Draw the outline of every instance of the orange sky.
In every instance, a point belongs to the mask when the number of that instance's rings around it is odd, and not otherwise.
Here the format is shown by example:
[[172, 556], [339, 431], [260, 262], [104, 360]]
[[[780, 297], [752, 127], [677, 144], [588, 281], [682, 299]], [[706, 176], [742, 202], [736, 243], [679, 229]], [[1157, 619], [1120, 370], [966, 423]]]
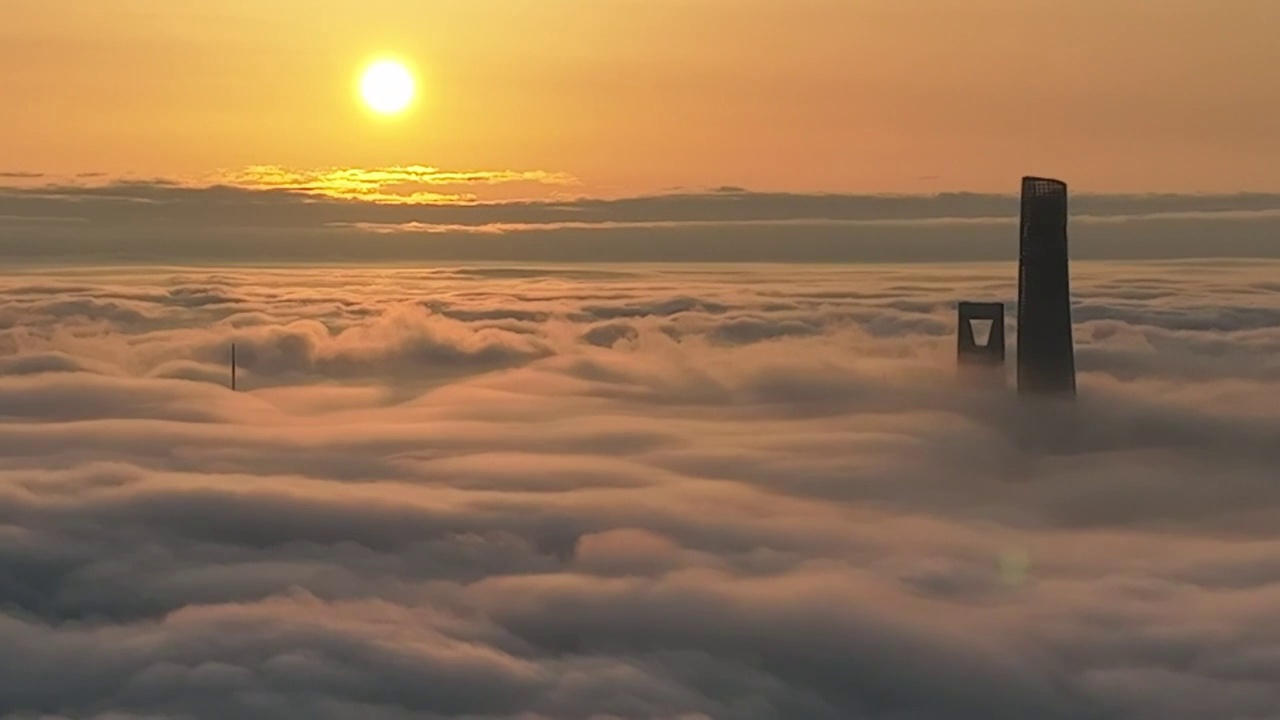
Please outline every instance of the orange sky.
[[[741, 185], [760, 190], [933, 192], [946, 189], [1014, 192], [1019, 174], [1058, 174], [1085, 191], [1280, 191], [1280, 42], [1280, 2], [1269, 0], [668, 0], [133, 0], [0, 0], [0, 171], [194, 177], [256, 165], [309, 168], [422, 164], [451, 169], [564, 172], [582, 180], [578, 192], [617, 195], [681, 186]], [[365, 60], [385, 52], [412, 62], [427, 91], [414, 114], [391, 121], [373, 121], [353, 98], [353, 75]]]

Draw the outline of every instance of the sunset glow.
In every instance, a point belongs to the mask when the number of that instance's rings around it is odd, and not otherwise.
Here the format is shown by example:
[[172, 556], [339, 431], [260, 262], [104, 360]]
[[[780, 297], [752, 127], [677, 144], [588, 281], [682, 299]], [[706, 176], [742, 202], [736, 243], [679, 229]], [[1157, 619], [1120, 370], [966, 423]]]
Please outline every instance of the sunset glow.
[[86, 0], [0, 0], [0, 192], [0, 720], [974, 720], [1280, 719], [1280, 409], [1280, 0]]

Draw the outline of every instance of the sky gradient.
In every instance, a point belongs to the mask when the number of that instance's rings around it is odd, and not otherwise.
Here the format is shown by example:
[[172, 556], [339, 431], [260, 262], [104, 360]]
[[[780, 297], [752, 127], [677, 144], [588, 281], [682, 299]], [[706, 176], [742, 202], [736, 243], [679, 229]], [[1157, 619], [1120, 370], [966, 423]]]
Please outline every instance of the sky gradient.
[[[192, 180], [263, 164], [302, 169], [423, 164], [453, 170], [555, 173], [579, 179], [574, 192], [607, 197], [726, 185], [798, 192], [1009, 192], [1026, 172], [1065, 176], [1077, 190], [1096, 192], [1280, 191], [1280, 140], [1273, 131], [1280, 114], [1280, 46], [1272, 41], [1280, 5], [1266, 0], [1003, 1], [890, 0], [368, 0], [272, 0], [80, 2], [0, 0], [0, 65], [21, 70], [0, 75], [0, 171], [73, 176], [79, 173]], [[389, 121], [372, 118], [354, 99], [354, 75], [362, 63], [385, 53], [412, 64], [425, 92], [416, 113]], [[523, 196], [529, 189], [492, 187], [486, 197]]]

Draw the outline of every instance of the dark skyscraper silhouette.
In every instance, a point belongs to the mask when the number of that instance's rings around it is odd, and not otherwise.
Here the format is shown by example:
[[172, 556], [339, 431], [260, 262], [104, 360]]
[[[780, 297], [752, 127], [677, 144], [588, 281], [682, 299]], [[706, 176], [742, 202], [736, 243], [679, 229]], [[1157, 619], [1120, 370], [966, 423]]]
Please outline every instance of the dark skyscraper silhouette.
[[1067, 184], [1057, 180], [1026, 176], [1022, 180], [1018, 290], [1017, 366], [1018, 393], [1024, 394], [1074, 397], [1076, 391], [1068, 259], [1067, 220]]
[[[1001, 368], [1005, 361], [1006, 349], [1004, 325], [1004, 304], [997, 302], [960, 302], [958, 308], [957, 361], [960, 366], [983, 366]], [[980, 333], [981, 328], [989, 325], [989, 332]]]

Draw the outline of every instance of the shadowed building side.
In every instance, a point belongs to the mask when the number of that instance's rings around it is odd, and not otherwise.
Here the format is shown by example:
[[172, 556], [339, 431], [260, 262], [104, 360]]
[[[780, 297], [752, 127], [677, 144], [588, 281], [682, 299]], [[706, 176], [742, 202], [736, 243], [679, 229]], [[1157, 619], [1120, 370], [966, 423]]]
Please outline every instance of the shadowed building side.
[[1076, 388], [1071, 309], [1067, 231], [1068, 213], [1066, 184], [1057, 180], [1025, 176], [1022, 180], [1018, 290], [1017, 381], [1019, 394], [1074, 397]]

